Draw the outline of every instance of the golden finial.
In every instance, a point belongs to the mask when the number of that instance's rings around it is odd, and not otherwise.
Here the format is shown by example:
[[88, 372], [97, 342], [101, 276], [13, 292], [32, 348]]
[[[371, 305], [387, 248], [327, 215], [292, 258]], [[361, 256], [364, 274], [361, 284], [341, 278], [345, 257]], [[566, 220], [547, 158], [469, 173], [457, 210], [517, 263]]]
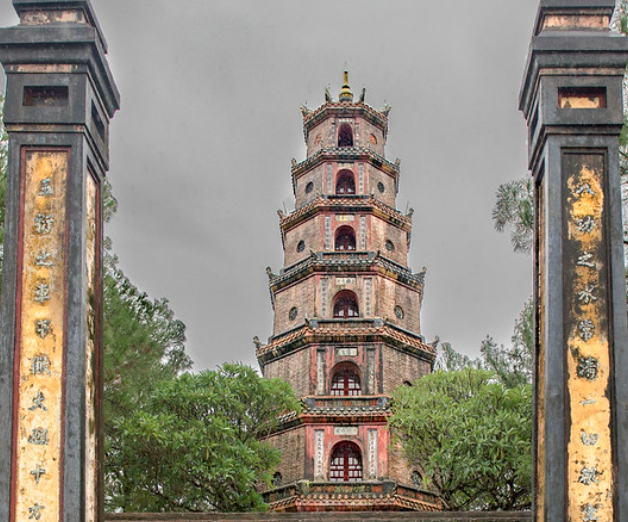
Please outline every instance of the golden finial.
[[353, 102], [353, 94], [349, 85], [348, 80], [348, 71], [344, 71], [344, 83], [341, 89], [339, 96], [339, 101], [343, 102], [344, 101]]

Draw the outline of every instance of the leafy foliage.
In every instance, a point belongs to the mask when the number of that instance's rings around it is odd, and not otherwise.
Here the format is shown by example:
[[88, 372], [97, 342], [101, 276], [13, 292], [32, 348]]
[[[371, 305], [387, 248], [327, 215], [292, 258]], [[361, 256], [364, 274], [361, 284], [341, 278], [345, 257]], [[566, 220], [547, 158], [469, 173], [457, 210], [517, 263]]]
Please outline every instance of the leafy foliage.
[[466, 368], [460, 371], [450, 372], [437, 371], [416, 381], [412, 387], [399, 387], [394, 394], [393, 413], [390, 423], [400, 438], [408, 461], [420, 469], [427, 484], [437, 490], [447, 510], [512, 510], [527, 509], [531, 506], [532, 474], [531, 446], [532, 430], [532, 390], [530, 384], [509, 389], [497, 382], [491, 372], [473, 368]]
[[530, 298], [524, 307], [515, 323], [511, 346], [506, 348], [502, 345], [498, 346], [490, 336], [483, 341], [481, 349], [482, 357], [481, 366], [494, 372], [501, 382], [508, 388], [524, 385], [532, 382], [532, 374], [534, 359], [534, 343], [533, 302]]
[[468, 367], [480, 367], [482, 362], [478, 359], [472, 359], [466, 355], [458, 352], [447, 342], [442, 342], [439, 348], [434, 366], [434, 370], [441, 370], [446, 372], [459, 371]]
[[280, 461], [280, 453], [259, 440], [273, 429], [280, 414], [298, 408], [298, 403], [290, 386], [279, 379], [264, 379], [248, 366], [227, 364], [219, 370], [185, 375], [159, 383], [143, 408], [115, 421], [119, 436], [110, 469], [115, 472], [115, 488], [110, 488], [110, 507], [132, 511], [160, 512], [165, 511], [241, 511], [260, 510], [266, 508], [255, 486], [260, 482], [270, 484], [272, 471]]
[[510, 228], [512, 245], [515, 251], [524, 252], [529, 252], [532, 246], [534, 217], [533, 204], [533, 191], [531, 178], [509, 182], [499, 186], [496, 195], [496, 203], [493, 209], [492, 214], [496, 230], [500, 232]]

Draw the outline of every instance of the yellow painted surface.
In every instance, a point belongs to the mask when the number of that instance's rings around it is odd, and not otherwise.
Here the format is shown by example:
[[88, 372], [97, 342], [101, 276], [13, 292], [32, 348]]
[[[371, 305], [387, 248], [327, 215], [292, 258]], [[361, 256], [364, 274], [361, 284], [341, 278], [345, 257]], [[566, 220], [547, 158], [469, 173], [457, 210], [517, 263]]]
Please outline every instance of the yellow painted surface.
[[575, 15], [551, 15], [545, 16], [542, 25], [542, 30], [563, 30], [588, 29], [601, 30], [608, 29], [610, 22], [608, 15]]
[[95, 314], [96, 269], [97, 243], [96, 239], [97, 227], [96, 215], [97, 195], [97, 189], [96, 184], [91, 175], [87, 174], [86, 195], [86, 248], [87, 252], [86, 259], [87, 283], [87, 320], [88, 335], [86, 341], [86, 439], [86, 455], [85, 464], [86, 486], [86, 522], [95, 522], [97, 513], [96, 481], [97, 467], [97, 449], [95, 403], [95, 351], [96, 347]]
[[[608, 317], [606, 286], [600, 279], [600, 273], [606, 254], [603, 247], [603, 192], [601, 184], [602, 175], [585, 163], [579, 173], [568, 180], [568, 191], [571, 195], [567, 198], [568, 240], [576, 244], [579, 252], [587, 252], [594, 255], [591, 261], [596, 267], [579, 266], [574, 259], [576, 274], [575, 290], [593, 286], [595, 299], [587, 304], [575, 305], [579, 302], [577, 295], [573, 295], [574, 304], [569, 322], [571, 326], [568, 336], [568, 386], [571, 421], [568, 449], [569, 514], [572, 520], [583, 520], [583, 511], [586, 506], [595, 510], [595, 515], [599, 521], [613, 520], [612, 492], [613, 486], [612, 452], [610, 427], [611, 419], [610, 403], [608, 397], [610, 359], [607, 325], [602, 319]], [[593, 380], [578, 375], [579, 358], [597, 358], [599, 368]], [[577, 324], [582, 320], [590, 320], [594, 327], [592, 338], [585, 340], [579, 333]], [[577, 228], [578, 221], [592, 216], [595, 226], [585, 233]], [[585, 192], [576, 196], [576, 189], [587, 184], [595, 194]], [[586, 477], [585, 470], [590, 474], [592, 469], [596, 470], [592, 476]], [[595, 437], [595, 443], [591, 445], [591, 436]]]
[[[24, 168], [25, 192], [23, 226], [23, 259], [20, 334], [17, 464], [16, 503], [16, 521], [34, 520], [32, 508], [40, 505], [40, 522], [47, 522], [59, 519], [60, 468], [64, 315], [64, 249], [65, 193], [68, 159], [66, 152], [31, 151], [26, 153]], [[35, 430], [47, 430], [47, 443], [35, 444], [29, 440]], [[38, 321], [50, 320], [51, 331], [43, 336], [37, 331]], [[50, 291], [48, 300], [37, 301], [39, 285], [47, 285]], [[43, 253], [49, 254], [45, 262], [52, 266], [37, 266], [37, 257]], [[42, 404], [46, 409], [35, 407], [35, 400], [41, 393], [45, 399]], [[37, 483], [32, 473], [39, 467], [45, 470]], [[48, 220], [50, 227], [38, 225], [38, 216]], [[48, 359], [49, 365], [45, 363], [33, 372], [36, 361]]]
[[75, 71], [78, 67], [72, 64], [60, 64], [57, 63], [53, 64], [21, 64], [16, 67], [17, 71], [21, 73], [71, 73]]
[[599, 95], [575, 94], [564, 95], [560, 99], [560, 108], [585, 109], [594, 109], [602, 107], [603, 98]]
[[87, 24], [87, 21], [83, 9], [59, 9], [61, 10], [38, 11], [27, 11], [22, 13], [20, 21], [21, 25], [46, 25], [56, 23]]

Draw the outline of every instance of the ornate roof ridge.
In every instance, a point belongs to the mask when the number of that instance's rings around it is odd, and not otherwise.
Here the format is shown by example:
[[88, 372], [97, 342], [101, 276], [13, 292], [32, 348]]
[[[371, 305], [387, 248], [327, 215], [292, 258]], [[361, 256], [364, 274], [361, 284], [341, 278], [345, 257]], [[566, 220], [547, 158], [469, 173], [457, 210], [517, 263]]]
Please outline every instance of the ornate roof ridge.
[[326, 100], [324, 103], [315, 109], [302, 110], [303, 120], [303, 125], [309, 124], [316, 119], [327, 110], [343, 109], [347, 109], [356, 111], [363, 110], [372, 116], [380, 120], [383, 126], [388, 124], [388, 115], [390, 111], [390, 105], [385, 105], [380, 111], [367, 104], [361, 100], [357, 102], [334, 100]]
[[[338, 335], [344, 335], [356, 337], [381, 337], [394, 345], [407, 347], [430, 358], [435, 357], [436, 349], [431, 345], [426, 344], [421, 336], [408, 331], [383, 319], [368, 319], [344, 321], [336, 321], [332, 319], [309, 319], [305, 324], [278, 335], [271, 339], [267, 345], [260, 344], [256, 350], [258, 360], [280, 354], [282, 349], [300, 341], [300, 345], [318, 342], [338, 341]], [[366, 322], [367, 326], [361, 326]]]
[[417, 273], [413, 273], [410, 269], [392, 261], [385, 257], [379, 252], [368, 252], [366, 256], [359, 257], [355, 259], [325, 259], [313, 251], [311, 255], [294, 265], [293, 265], [278, 275], [270, 273], [270, 284], [271, 288], [298, 276], [301, 272], [322, 271], [331, 267], [337, 267], [357, 270], [369, 268], [377, 265], [394, 274], [402, 278], [402, 281], [421, 290], [423, 289], [425, 280], [426, 268]]
[[358, 496], [354, 495], [349, 496], [343, 493], [336, 494], [332, 493], [320, 494], [322, 493], [311, 493], [309, 494], [299, 494], [269, 503], [271, 510], [277, 510], [282, 507], [287, 507], [291, 505], [305, 505], [326, 506], [330, 507], [339, 505], [358, 508], [369, 507], [371, 510], [373, 506], [384, 507], [401, 507], [423, 511], [442, 511], [437, 505], [424, 501], [401, 496], [396, 493], [391, 494], [379, 493], [364, 493]]
[[374, 207], [389, 217], [409, 226], [412, 222], [412, 213], [405, 214], [393, 207], [387, 205], [371, 195], [363, 195], [367, 197], [338, 197], [335, 195], [328, 195], [319, 194], [314, 200], [286, 215], [282, 212], [279, 212], [280, 222], [281, 229], [299, 221], [299, 219], [318, 207], [330, 207], [334, 206], [349, 207], [356, 207], [368, 209], [368, 207]]
[[356, 156], [366, 155], [382, 163], [395, 173], [398, 174], [400, 170], [400, 159], [396, 160], [394, 163], [388, 160], [383, 156], [373, 150], [369, 147], [360, 147], [356, 146], [350, 147], [324, 147], [302, 161], [294, 163], [290, 169], [294, 177], [297, 172], [320, 160], [322, 156], [327, 155]]

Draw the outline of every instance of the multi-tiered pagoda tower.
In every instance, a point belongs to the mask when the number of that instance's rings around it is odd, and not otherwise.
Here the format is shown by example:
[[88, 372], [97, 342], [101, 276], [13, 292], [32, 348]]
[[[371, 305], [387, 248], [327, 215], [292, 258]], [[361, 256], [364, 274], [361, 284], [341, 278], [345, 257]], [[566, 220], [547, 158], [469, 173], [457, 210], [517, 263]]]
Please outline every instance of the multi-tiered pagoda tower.
[[421, 490], [419, 472], [408, 468], [387, 427], [392, 390], [430, 372], [435, 355], [434, 347], [426, 344], [420, 334], [420, 314], [425, 270], [413, 274], [406, 264], [411, 235], [411, 212], [404, 214], [395, 209], [401, 162], [391, 163], [385, 159], [389, 106], [377, 111], [364, 103], [364, 92], [355, 102], [346, 78], [337, 102], [326, 92], [326, 102], [315, 111], [302, 106], [304, 136], [307, 147], [307, 160], [292, 165], [292, 183], [296, 201], [294, 213], [279, 215], [284, 253], [284, 267], [277, 276], [268, 269], [274, 318], [273, 334], [265, 346], [258, 342], [257, 355], [264, 376], [286, 379], [303, 399], [303, 413], [286, 416], [268, 441], [282, 451], [283, 461], [275, 476], [274, 489], [265, 494], [273, 511], [358, 510], [438, 510], [438, 502], [432, 494]]

